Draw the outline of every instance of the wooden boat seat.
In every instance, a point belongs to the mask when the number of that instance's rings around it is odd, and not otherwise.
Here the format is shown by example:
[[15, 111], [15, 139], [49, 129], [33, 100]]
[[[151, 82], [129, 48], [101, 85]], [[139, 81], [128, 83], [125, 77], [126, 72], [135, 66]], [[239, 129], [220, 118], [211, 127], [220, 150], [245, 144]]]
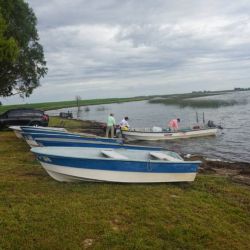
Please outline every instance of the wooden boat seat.
[[173, 161], [183, 161], [181, 160], [176, 158], [168, 155], [161, 152], [149, 152], [150, 156], [154, 157], [155, 158], [160, 160]]
[[101, 153], [107, 157], [109, 158], [116, 159], [127, 159], [129, 158], [125, 156], [116, 152], [113, 150], [102, 150]]

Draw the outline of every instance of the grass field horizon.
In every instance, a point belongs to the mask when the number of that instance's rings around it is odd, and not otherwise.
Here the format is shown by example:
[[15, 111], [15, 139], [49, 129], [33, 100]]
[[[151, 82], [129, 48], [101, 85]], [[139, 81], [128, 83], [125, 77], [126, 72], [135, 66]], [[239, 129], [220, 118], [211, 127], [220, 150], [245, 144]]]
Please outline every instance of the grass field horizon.
[[[194, 107], [209, 107], [213, 108], [221, 106], [235, 105], [239, 102], [231, 100], [230, 101], [212, 100], [193, 100], [193, 98], [201, 97], [214, 96], [234, 92], [234, 90], [224, 90], [220, 91], [200, 91], [188, 93], [179, 94], [157, 95], [141, 96], [122, 98], [109, 98], [93, 99], [79, 100], [79, 105], [82, 106], [98, 105], [105, 104], [119, 103], [136, 101], [149, 100], [149, 103], [159, 103], [167, 105], [177, 105], [181, 107], [189, 106]], [[46, 102], [34, 103], [19, 104], [5, 105], [0, 105], [0, 114], [10, 109], [21, 108], [28, 108], [41, 109], [45, 111], [48, 110], [52, 110], [64, 108], [77, 107], [77, 100], [69, 100], [67, 101]]]
[[[10, 109], [21, 108], [28, 108], [41, 109], [45, 111], [47, 110], [51, 110], [64, 108], [75, 107], [77, 106], [77, 101], [75, 100], [70, 100], [68, 101], [47, 102], [41, 103], [30, 103], [22, 104], [4, 105], [0, 106], [0, 113], [2, 113]], [[80, 106], [96, 105], [103, 104], [120, 103], [124, 102], [139, 101], [147, 99], [147, 97], [131, 97], [129, 98], [114, 98], [98, 99], [80, 100], [78, 101]]]

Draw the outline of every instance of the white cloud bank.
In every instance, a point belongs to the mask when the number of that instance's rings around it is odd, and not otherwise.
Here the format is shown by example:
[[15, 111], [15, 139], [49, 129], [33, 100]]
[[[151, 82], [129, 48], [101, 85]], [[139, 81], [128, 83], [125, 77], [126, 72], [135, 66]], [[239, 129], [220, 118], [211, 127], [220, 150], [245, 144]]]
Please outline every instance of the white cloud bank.
[[[180, 93], [196, 90], [214, 90], [231, 89], [235, 87], [250, 87], [250, 2], [245, 0], [234, 1], [220, 0], [201, 1], [195, 0], [188, 1], [152, 0], [105, 0], [101, 1], [97, 0], [88, 1], [80, 0], [46, 0], [42, 1], [28, 0], [29, 4], [33, 9], [38, 19], [38, 29], [40, 36], [40, 41], [44, 48], [49, 73], [41, 82], [42, 86], [34, 91], [32, 96], [23, 102], [38, 102], [74, 99], [75, 95], [79, 95], [84, 99], [106, 97], [122, 97], [140, 95]], [[16, 96], [15, 98], [5, 99], [3, 103], [21, 102]]]

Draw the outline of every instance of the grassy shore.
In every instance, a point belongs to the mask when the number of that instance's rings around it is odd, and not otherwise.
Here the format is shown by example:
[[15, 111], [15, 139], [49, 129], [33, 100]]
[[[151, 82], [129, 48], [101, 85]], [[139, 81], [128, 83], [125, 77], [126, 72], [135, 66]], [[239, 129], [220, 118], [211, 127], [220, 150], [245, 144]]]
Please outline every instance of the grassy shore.
[[[71, 101], [52, 102], [40, 103], [24, 104], [10, 105], [6, 105], [0, 106], [0, 113], [2, 113], [10, 109], [19, 108], [30, 108], [46, 110], [53, 110], [63, 108], [75, 107], [77, 106], [76, 99]], [[139, 101], [144, 100], [149, 98], [147, 97], [133, 97], [131, 98], [117, 98], [97, 99], [83, 100], [79, 100], [79, 105], [83, 106], [94, 105], [104, 104], [119, 103], [135, 101]]]
[[[215, 174], [199, 174], [193, 183], [144, 185], [130, 184], [88, 183], [59, 183], [50, 178], [30, 151], [28, 145], [22, 140], [17, 139], [12, 131], [0, 131], [0, 249], [249, 249], [250, 241], [250, 186], [234, 183], [228, 177]], [[76, 129], [77, 123], [80, 128], [85, 128], [81, 121], [66, 121], [64, 126]], [[53, 125], [57, 125], [61, 121], [52, 119]]]
[[[136, 101], [149, 100], [150, 103], [162, 103], [168, 105], [177, 105], [183, 107], [187, 106], [196, 107], [202, 107], [200, 108], [208, 107], [215, 108], [213, 107], [227, 106], [231, 105], [242, 104], [243, 103], [236, 100], [204, 100], [200, 99], [196, 100], [193, 98], [202, 97], [213, 96], [217, 95], [221, 95], [233, 92], [234, 91], [219, 91], [199, 92], [195, 92], [183, 94], [158, 95], [147, 96], [143, 96], [127, 98], [112, 98], [102, 99], [80, 100], [78, 104], [82, 106], [95, 105], [118, 103], [129, 102]], [[25, 104], [11, 105], [6, 105], [0, 106], [0, 114], [10, 109], [19, 108], [32, 108], [46, 110], [53, 110], [62, 108], [77, 107], [76, 99], [71, 101], [52, 102], [40, 103]]]

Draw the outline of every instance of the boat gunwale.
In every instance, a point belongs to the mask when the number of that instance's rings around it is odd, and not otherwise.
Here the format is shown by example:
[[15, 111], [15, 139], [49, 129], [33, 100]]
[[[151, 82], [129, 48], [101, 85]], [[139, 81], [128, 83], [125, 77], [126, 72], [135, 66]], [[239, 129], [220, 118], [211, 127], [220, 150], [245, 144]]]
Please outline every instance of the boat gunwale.
[[[45, 153], [40, 153], [35, 151], [40, 148], [38, 147], [34, 148], [31, 148], [31, 152], [35, 153], [37, 155], [47, 156], [51, 156], [57, 158], [68, 158], [86, 160], [84, 159], [91, 160], [100, 160], [115, 161], [134, 162], [142, 162], [146, 163], [149, 162], [154, 163], [158, 163], [167, 164], [165, 163], [172, 164], [194, 164], [200, 164], [203, 162], [201, 161], [181, 161], [177, 159], [176, 160], [178, 161], [173, 161], [155, 160], [150, 159], [146, 160], [142, 160], [124, 159], [119, 159], [100, 157], [90, 157], [92, 158], [86, 157], [69, 156], [53, 155], [55, 154]], [[128, 150], [127, 148], [126, 150]], [[45, 160], [44, 162], [46, 162]]]
[[[103, 145], [107, 144], [112, 145], [122, 145], [121, 143], [100, 141], [90, 140], [79, 140], [76, 138], [77, 139], [72, 138], [74, 139], [68, 138], [53, 138], [53, 137], [51, 138], [47, 137], [49, 138], [44, 137], [43, 139], [42, 137], [40, 138], [34, 137], [34, 140], [39, 142], [40, 140], [41, 142], [44, 141], [54, 142], [52, 141], [61, 142], [77, 143], [81, 144], [79, 143], [85, 144], [83, 143], [87, 144], [85, 143], [92, 144], [99, 144]], [[61, 141], [57, 139], [62, 139]], [[69, 140], [67, 141], [62, 141], [64, 140]], [[136, 145], [132, 145], [130, 146], [134, 146]], [[143, 147], [145, 146], [141, 146], [139, 147]], [[59, 141], [56, 141], [57, 140]]]
[[[159, 151], [164, 150], [164, 148], [159, 146], [147, 146], [132, 144], [127, 144], [116, 142], [95, 141], [87, 140], [82, 140], [77, 138], [73, 139], [69, 138], [38, 138], [34, 137], [34, 140], [41, 143], [45, 141], [52, 142], [56, 142], [63, 143], [63, 142], [67, 143], [88, 144], [97, 144], [104, 145], [108, 144], [109, 145], [120, 146], [124, 146], [129, 148], [130, 147], [144, 148], [146, 151], [148, 147], [149, 148], [151, 148], [147, 150], [159, 150]], [[61, 140], [58, 140], [59, 139]]]
[[133, 131], [127, 130], [129, 131], [123, 131], [121, 132], [125, 134], [128, 133], [145, 133], [160, 134], [174, 134], [181, 133], [194, 132], [198, 131], [211, 130], [216, 130], [217, 132], [217, 128], [203, 128], [201, 129], [196, 129], [183, 131], [179, 130], [181, 131], [163, 131], [159, 132], [147, 131], [141, 131], [137, 130]]

